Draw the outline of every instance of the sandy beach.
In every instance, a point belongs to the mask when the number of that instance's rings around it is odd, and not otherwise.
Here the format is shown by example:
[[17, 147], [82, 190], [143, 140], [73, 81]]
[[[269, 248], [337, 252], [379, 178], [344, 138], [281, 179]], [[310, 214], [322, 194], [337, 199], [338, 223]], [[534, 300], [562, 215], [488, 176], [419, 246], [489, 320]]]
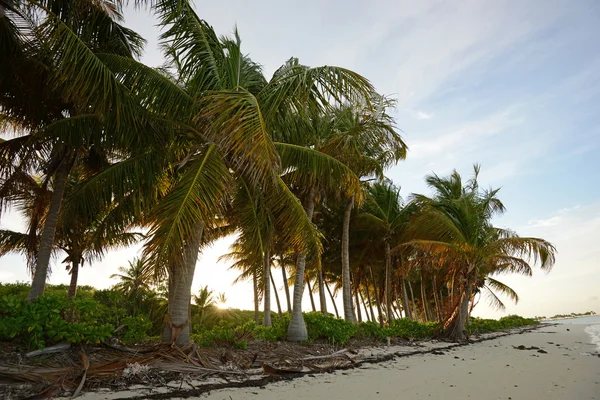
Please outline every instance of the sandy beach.
[[[214, 400], [275, 399], [289, 398], [300, 399], [420, 399], [430, 398], [459, 399], [564, 399], [573, 400], [600, 399], [600, 357], [596, 355], [598, 350], [585, 330], [586, 325], [557, 325], [542, 328], [528, 333], [512, 335], [470, 345], [442, 351], [443, 355], [429, 354], [398, 358], [389, 362], [362, 366], [358, 369], [304, 377], [292, 381], [280, 382], [261, 388], [232, 389], [216, 391], [198, 398]], [[540, 349], [518, 350], [517, 346], [536, 347]]]
[[[600, 399], [600, 342], [586, 332], [587, 325], [552, 325], [513, 334], [496, 333], [484, 336], [487, 340], [462, 346], [440, 342], [422, 342], [417, 346], [387, 346], [361, 349], [360, 356], [364, 358], [385, 357], [393, 353], [402, 355], [383, 362], [363, 363], [358, 368], [319, 374], [308, 374], [292, 380], [284, 380], [260, 386], [197, 392], [203, 385], [221, 382], [193, 381], [193, 388], [179, 382], [173, 382], [162, 387], [132, 387], [128, 390], [116, 392], [112, 391], [88, 392], [80, 397], [85, 400], [146, 399], [170, 399], [185, 398], [219, 400], [272, 399], [399, 399], [480, 399], [519, 400], [552, 399], [579, 400]], [[408, 355], [416, 350], [426, 353]]]

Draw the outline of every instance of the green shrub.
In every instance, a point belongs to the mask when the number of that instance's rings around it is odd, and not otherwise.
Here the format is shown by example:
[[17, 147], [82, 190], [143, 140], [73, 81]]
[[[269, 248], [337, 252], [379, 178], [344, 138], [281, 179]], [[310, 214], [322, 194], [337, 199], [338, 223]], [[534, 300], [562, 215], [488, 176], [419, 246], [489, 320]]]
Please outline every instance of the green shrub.
[[122, 322], [125, 327], [125, 329], [121, 339], [123, 343], [128, 344], [135, 344], [140, 342], [144, 340], [148, 337], [148, 334], [152, 328], [152, 322], [148, 320], [148, 318], [142, 315], [139, 315], [134, 317], [127, 317], [123, 318]]
[[477, 318], [475, 317], [471, 317], [466, 330], [470, 333], [484, 333], [506, 329], [538, 324], [539, 322], [534, 319], [526, 318], [515, 315], [508, 315], [510, 316], [503, 317], [498, 320]]
[[103, 322], [105, 310], [92, 300], [86, 299], [67, 300], [61, 296], [53, 295], [44, 295], [29, 304], [17, 295], [0, 297], [0, 340], [14, 340], [25, 343], [29, 348], [40, 348], [63, 341], [74, 343], [98, 343], [111, 336], [114, 326]]
[[356, 334], [357, 330], [356, 326], [342, 319], [326, 316], [321, 313], [314, 312], [304, 314], [304, 317], [307, 328], [310, 341], [321, 339], [334, 343], [344, 344]]

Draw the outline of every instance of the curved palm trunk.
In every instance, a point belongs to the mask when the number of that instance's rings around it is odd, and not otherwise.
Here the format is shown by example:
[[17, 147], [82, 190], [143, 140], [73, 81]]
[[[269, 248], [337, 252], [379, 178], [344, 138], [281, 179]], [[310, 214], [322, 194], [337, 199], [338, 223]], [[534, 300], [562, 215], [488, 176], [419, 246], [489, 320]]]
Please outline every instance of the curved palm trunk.
[[[296, 271], [294, 284], [293, 307], [292, 315], [287, 333], [287, 340], [296, 342], [308, 340], [308, 335], [302, 312], [302, 296], [304, 289], [304, 277], [306, 261], [306, 253], [303, 252], [298, 254], [296, 266]], [[307, 217], [311, 222], [314, 212], [316, 191], [313, 186], [310, 190], [306, 206], [306, 211]]]
[[282, 312], [281, 305], [277, 288], [271, 271], [270, 274], [271, 283], [273, 287], [276, 303], [278, 311], [278, 315], [281, 316], [282, 314]]
[[36, 264], [31, 286], [28, 296], [29, 303], [39, 296], [44, 295], [45, 286], [48, 273], [49, 264], [53, 246], [59, 214], [70, 170], [71, 162], [65, 159], [57, 170], [54, 177], [53, 184], [53, 191], [49, 208], [41, 235]]
[[190, 337], [190, 315], [191, 291], [199, 249], [203, 232], [203, 225], [200, 221], [195, 228], [196, 236], [189, 241], [184, 248], [183, 263], [184, 264], [169, 271], [169, 284], [168, 317], [163, 333], [162, 341], [166, 342], [180, 344], [185, 344], [189, 343]]
[[373, 272], [371, 266], [369, 266], [369, 269], [371, 277], [373, 288], [374, 289], [375, 301], [378, 312], [379, 318], [379, 325], [383, 328], [384, 322], [383, 314], [382, 310], [379, 291], [377, 287]]
[[284, 284], [284, 289], [286, 297], [287, 305], [287, 309], [290, 314], [292, 313], [292, 309], [289, 289], [287, 276], [283, 259], [283, 255], [280, 255], [280, 265], [282, 272], [282, 276]]
[[451, 316], [444, 329], [442, 336], [451, 340], [457, 341], [466, 339], [466, 327], [469, 315], [469, 304], [471, 300], [472, 289], [470, 281], [467, 279], [465, 283], [464, 289], [461, 295], [459, 303]]
[[324, 282], [322, 269], [320, 269], [318, 275], [319, 296], [320, 302], [320, 310], [324, 315], [328, 315], [327, 307], [325, 290], [324, 286]]
[[255, 271], [253, 274], [253, 281], [254, 303], [254, 316], [255, 322], [257, 325], [260, 323], [259, 319], [259, 305], [258, 284], [258, 279]]
[[270, 277], [270, 253], [268, 247], [264, 250], [264, 258], [263, 262], [264, 270], [264, 293], [263, 295], [264, 305], [263, 326], [272, 326], [271, 318], [271, 314], [270, 295], [271, 289], [270, 285], [271, 281], [268, 277]]
[[307, 278], [306, 281], [307, 285], [307, 289], [308, 291], [312, 309], [313, 312], [316, 312], [316, 308], [313, 293], [312, 288], [310, 284], [310, 279]]
[[79, 267], [79, 258], [77, 257], [73, 257], [72, 261], [71, 270], [71, 278], [68, 293], [68, 298], [70, 299], [76, 296], [77, 291], [77, 287]]
[[352, 208], [354, 204], [354, 198], [352, 195], [347, 201], [344, 213], [342, 232], [342, 251], [341, 255], [342, 265], [342, 288], [343, 296], [344, 316], [345, 320], [355, 324], [356, 320], [354, 313], [351, 289], [351, 281], [349, 259], [349, 228]]
[[338, 309], [336, 304], [335, 299], [326, 281], [324, 281], [324, 285], [331, 299], [334, 309], [336, 317], [337, 318], [341, 317], [339, 315]]
[[391, 326], [392, 321], [394, 317], [392, 309], [391, 292], [391, 252], [389, 243], [386, 239], [385, 246], [385, 258], [386, 256], [385, 264], [385, 290], [386, 308], [386, 312], [388, 320], [388, 324]]

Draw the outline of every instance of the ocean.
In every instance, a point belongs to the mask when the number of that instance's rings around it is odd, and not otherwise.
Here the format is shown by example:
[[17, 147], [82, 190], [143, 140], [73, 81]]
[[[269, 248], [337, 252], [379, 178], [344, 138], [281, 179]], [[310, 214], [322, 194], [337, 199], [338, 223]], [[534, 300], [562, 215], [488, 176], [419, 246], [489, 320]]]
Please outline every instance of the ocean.
[[597, 352], [600, 353], [600, 315], [594, 315], [594, 316], [566, 319], [562, 319], [558, 320], [548, 321], [548, 323], [568, 324], [589, 325], [585, 328], [585, 332], [589, 335], [591, 339], [591, 343], [595, 344]]

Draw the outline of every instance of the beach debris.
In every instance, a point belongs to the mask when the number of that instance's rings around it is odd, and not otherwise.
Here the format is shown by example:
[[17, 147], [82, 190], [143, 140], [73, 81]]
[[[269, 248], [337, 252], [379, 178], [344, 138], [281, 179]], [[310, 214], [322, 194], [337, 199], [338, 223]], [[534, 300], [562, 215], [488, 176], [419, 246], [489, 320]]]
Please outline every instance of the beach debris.
[[542, 349], [540, 349], [536, 352], [544, 354], [548, 354], [548, 352]]
[[149, 371], [151, 366], [147, 365], [141, 365], [137, 362], [133, 363], [127, 365], [123, 371], [123, 372], [122, 376], [127, 379], [133, 378], [135, 377], [139, 377], [143, 375], [145, 376]]
[[24, 355], [25, 358], [29, 358], [41, 356], [42, 355], [55, 353], [62, 352], [69, 350], [71, 347], [71, 343], [65, 342], [51, 346], [47, 347], [41, 350], [37, 350], [29, 352]]

